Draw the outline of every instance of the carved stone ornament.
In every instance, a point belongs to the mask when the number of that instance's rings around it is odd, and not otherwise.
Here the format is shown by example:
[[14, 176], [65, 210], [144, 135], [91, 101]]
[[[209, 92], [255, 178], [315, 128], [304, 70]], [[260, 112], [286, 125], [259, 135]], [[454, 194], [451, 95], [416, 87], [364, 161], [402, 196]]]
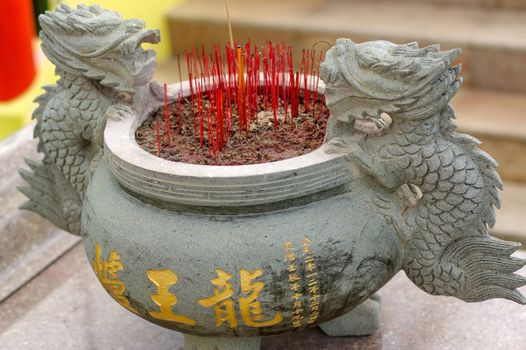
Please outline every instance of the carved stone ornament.
[[156, 65], [155, 51], [140, 48], [141, 43], [158, 43], [160, 39], [159, 30], [145, 30], [142, 19], [124, 20], [116, 12], [104, 10], [97, 6], [80, 6], [75, 10], [65, 5], [58, 5], [56, 12], [48, 12], [40, 17], [42, 48], [47, 57], [56, 67], [56, 73], [60, 78], [56, 85], [43, 87], [47, 92], [36, 99], [39, 104], [32, 117], [36, 119], [35, 136], [40, 140], [38, 148], [44, 155], [43, 162], [27, 161], [33, 172], [21, 171], [22, 175], [31, 186], [20, 189], [30, 200], [24, 207], [44, 216], [61, 228], [74, 234], [80, 234], [80, 220], [83, 199], [90, 179], [102, 153], [104, 127], [109, 116], [118, 117], [119, 112], [138, 107], [151, 88], [151, 81]]
[[[448, 103], [461, 86], [460, 66], [451, 67], [461, 50], [441, 51], [437, 45], [421, 48], [415, 43], [397, 45], [383, 40], [358, 44], [348, 39], [339, 39], [320, 67], [324, 93], [331, 113], [323, 146], [307, 155], [270, 163], [238, 166], [207, 166], [173, 162], [153, 156], [138, 147], [134, 130], [163, 103], [158, 83], [150, 82], [156, 65], [154, 52], [140, 48], [142, 43], [158, 43], [159, 32], [145, 29], [143, 20], [123, 20], [118, 14], [93, 6], [69, 7], [62, 5], [40, 17], [43, 51], [56, 66], [60, 81], [38, 98], [39, 108], [33, 113], [43, 162], [27, 161], [31, 170], [19, 170], [29, 186], [20, 189], [30, 199], [23, 207], [38, 213], [69, 232], [82, 235], [86, 253], [101, 284], [116, 301], [131, 312], [161, 326], [185, 333], [185, 349], [259, 349], [262, 337], [319, 326], [331, 336], [371, 334], [378, 325], [379, 299], [373, 294], [402, 269], [417, 286], [431, 294], [452, 296], [471, 302], [503, 297], [525, 305], [526, 301], [517, 289], [526, 283], [526, 279], [513, 273], [526, 263], [510, 256], [520, 244], [495, 239], [487, 231], [495, 222], [494, 207], [500, 206], [497, 190], [502, 187], [495, 161], [477, 147], [477, 139], [455, 132], [454, 113]], [[169, 87], [169, 99], [191, 94], [187, 82]]]
[[492, 298], [506, 298], [525, 305], [526, 299], [515, 289], [525, 284], [525, 278], [511, 274], [524, 265], [524, 261], [509, 257], [521, 244], [496, 239], [487, 232], [495, 223], [495, 208], [501, 206], [497, 189], [502, 189], [501, 179], [495, 170], [497, 163], [492, 157], [478, 148], [479, 141], [468, 135], [456, 133], [453, 121], [455, 114], [449, 103], [462, 84], [461, 65], [451, 66], [460, 54], [460, 49], [441, 52], [438, 45], [419, 48], [417, 43], [397, 45], [387, 41], [376, 41], [357, 44], [348, 39], [339, 39], [322, 65], [322, 78], [326, 85], [325, 95], [332, 114], [326, 137], [330, 153], [344, 154], [351, 166], [377, 185], [391, 192], [399, 191], [406, 203], [402, 215], [392, 219], [405, 248], [403, 268], [410, 279], [419, 287], [430, 294], [454, 296], [469, 302], [483, 301]]

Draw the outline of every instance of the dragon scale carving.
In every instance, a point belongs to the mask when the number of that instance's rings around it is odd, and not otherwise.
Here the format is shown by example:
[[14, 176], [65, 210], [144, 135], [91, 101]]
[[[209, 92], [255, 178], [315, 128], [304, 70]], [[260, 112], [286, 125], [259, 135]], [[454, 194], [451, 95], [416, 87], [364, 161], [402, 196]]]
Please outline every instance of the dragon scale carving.
[[139, 97], [150, 91], [150, 83], [156, 63], [154, 51], [141, 49], [141, 43], [158, 43], [159, 31], [144, 29], [144, 22], [136, 19], [124, 21], [118, 13], [102, 9], [98, 6], [78, 6], [77, 10], [60, 4], [56, 10], [40, 16], [42, 49], [56, 67], [56, 73], [60, 77], [56, 85], [45, 87], [45, 93], [35, 100], [40, 104], [32, 116], [36, 120], [35, 137], [39, 138], [38, 150], [45, 154], [42, 161], [27, 160], [32, 171], [20, 169], [20, 173], [30, 186], [20, 189], [30, 199], [23, 207], [44, 216], [61, 228], [72, 233], [79, 234], [82, 201], [93, 171], [101, 154], [103, 129], [108, 115], [119, 115], [120, 111], [136, 107]]
[[416, 205], [408, 207], [402, 218], [395, 218], [405, 247], [404, 269], [408, 277], [419, 287], [430, 294], [454, 296], [469, 302], [474, 302], [499, 297], [525, 304], [526, 300], [516, 288], [526, 284], [526, 279], [513, 272], [525, 265], [525, 261], [510, 256], [521, 244], [495, 239], [487, 231], [495, 222], [495, 208], [500, 205], [497, 189], [502, 187], [495, 160], [477, 147], [479, 141], [467, 135], [457, 133], [452, 120], [456, 116], [448, 103], [461, 85], [460, 66], [452, 66], [461, 50], [441, 51], [437, 45], [421, 48], [415, 43], [398, 45], [385, 41], [379, 41], [357, 44], [347, 39], [339, 39], [322, 65], [322, 78], [326, 84], [326, 97], [331, 113], [326, 138], [332, 152], [345, 154], [350, 163], [356, 166], [365, 178], [369, 178], [393, 192], [405, 188], [405, 193], [411, 193]]

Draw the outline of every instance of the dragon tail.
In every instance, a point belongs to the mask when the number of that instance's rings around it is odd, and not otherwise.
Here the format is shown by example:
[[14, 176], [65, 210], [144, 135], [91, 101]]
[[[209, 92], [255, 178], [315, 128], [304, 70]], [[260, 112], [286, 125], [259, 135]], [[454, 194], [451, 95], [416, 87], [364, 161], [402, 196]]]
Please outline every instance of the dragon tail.
[[[17, 188], [30, 200], [22, 204], [20, 208], [32, 211], [45, 217], [62, 229], [75, 234], [80, 234], [80, 229], [79, 225], [81, 210], [81, 200], [77, 193], [73, 188], [71, 183], [67, 181], [55, 164], [48, 162], [45, 157], [43, 161], [37, 161], [26, 159], [26, 163], [30, 169], [18, 169], [19, 173], [29, 186], [22, 186]], [[34, 112], [32, 118], [37, 120], [34, 131], [35, 138], [39, 136], [41, 131], [43, 121], [42, 114], [47, 103], [55, 94], [56, 87], [52, 86], [45, 86], [45, 93], [34, 101], [40, 104]], [[38, 142], [38, 151], [44, 152], [42, 139]]]
[[[456, 262], [463, 269], [466, 276], [465, 285], [463, 289], [463, 299], [470, 302], [474, 302], [497, 298], [505, 298], [521, 304], [526, 304], [526, 298], [516, 289], [526, 284], [526, 278], [516, 274], [514, 272], [526, 265], [526, 260], [510, 256], [522, 245], [518, 243], [506, 241], [495, 238], [488, 232], [488, 228], [492, 228], [495, 224], [495, 208], [499, 209], [501, 204], [498, 191], [503, 189], [503, 184], [499, 175], [496, 170], [498, 164], [490, 155], [478, 148], [480, 141], [468, 135], [452, 132], [450, 137], [451, 141], [457, 144], [462, 144], [463, 148], [468, 151], [478, 168], [482, 176], [484, 185], [481, 205], [477, 219], [473, 223], [466, 237], [450, 245], [444, 252], [443, 259]], [[469, 250], [470, 254], [464, 254]]]
[[32, 211], [46, 218], [62, 229], [74, 234], [80, 234], [80, 229], [79, 225], [81, 212], [81, 201], [79, 197], [74, 195], [76, 192], [72, 187], [69, 191], [64, 189], [72, 186], [64, 177], [53, 164], [47, 164], [42, 162], [26, 159], [27, 164], [31, 170], [23, 169], [19, 169], [19, 173], [29, 186], [22, 186], [17, 188], [30, 200], [20, 206], [20, 208]]
[[[514, 273], [521, 268], [526, 265], [526, 260], [510, 256], [520, 247], [520, 243], [506, 241], [495, 238], [489, 232], [488, 228], [492, 228], [495, 223], [495, 208], [500, 208], [500, 200], [498, 190], [503, 188], [503, 184], [496, 170], [498, 164], [490, 155], [478, 148], [480, 141], [468, 135], [457, 133], [454, 124], [450, 122], [455, 116], [453, 110], [448, 106], [448, 116], [442, 128], [449, 141], [462, 147], [473, 160], [477, 167], [483, 180], [482, 199], [479, 206], [473, 216], [473, 220], [461, 231], [448, 236], [440, 234], [433, 239], [419, 239], [413, 243], [421, 248], [412, 250], [421, 257], [412, 262], [419, 266], [419, 286], [428, 285], [430, 289], [422, 288], [433, 294], [454, 296], [468, 302], [477, 302], [495, 298], [502, 298], [514, 301], [521, 304], [526, 304], [526, 298], [516, 289], [526, 284], [526, 278]], [[433, 251], [433, 256], [423, 256]], [[434, 263], [429, 265], [425, 261]]]
[[438, 276], [445, 285], [450, 285], [453, 276], [457, 276], [460, 283], [460, 289], [444, 294], [456, 296], [467, 302], [479, 302], [494, 298], [502, 298], [514, 301], [520, 304], [526, 304], [526, 298], [516, 289], [526, 284], [526, 278], [513, 273], [526, 264], [525, 260], [510, 256], [520, 247], [520, 244], [497, 239], [488, 235], [478, 237], [469, 236], [456, 241], [448, 246], [443, 253]]

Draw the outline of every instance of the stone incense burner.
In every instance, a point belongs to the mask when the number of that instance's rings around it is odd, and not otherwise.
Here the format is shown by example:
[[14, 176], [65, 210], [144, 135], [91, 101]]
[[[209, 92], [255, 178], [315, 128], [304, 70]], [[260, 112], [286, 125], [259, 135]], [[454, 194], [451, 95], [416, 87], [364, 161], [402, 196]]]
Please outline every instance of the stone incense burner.
[[[460, 50], [440, 51], [438, 46], [419, 48], [416, 43], [401, 45], [379, 41], [358, 44], [343, 38], [328, 52], [321, 71], [326, 99], [331, 113], [323, 146], [305, 155], [276, 162], [238, 166], [204, 166], [167, 161], [145, 152], [135, 142], [135, 129], [163, 103], [161, 87], [151, 80], [155, 66], [154, 52], [142, 49], [140, 44], [159, 42], [159, 32], [145, 29], [142, 20], [123, 20], [118, 14], [93, 6], [61, 7], [40, 17], [42, 48], [56, 66], [60, 81], [37, 100], [35, 136], [40, 139], [39, 150], [45, 154], [42, 162], [28, 161], [31, 170], [20, 170], [30, 186], [21, 189], [29, 199], [24, 208], [39, 213], [67, 231], [82, 236], [88, 257], [103, 286], [120, 305], [150, 322], [185, 333], [186, 349], [259, 349], [261, 337], [318, 326], [330, 336], [369, 335], [378, 325], [379, 301], [373, 294], [402, 269], [419, 288], [431, 294], [453, 296], [471, 302], [501, 297], [525, 304], [525, 298], [515, 289], [525, 284], [525, 278], [514, 274], [525, 262], [510, 256], [520, 245], [495, 239], [488, 234], [487, 225], [494, 225], [494, 207], [499, 205], [497, 189], [502, 186], [492, 158], [477, 148], [477, 140], [455, 132], [453, 111], [448, 103], [461, 85], [460, 67], [451, 67]], [[187, 83], [169, 87], [169, 97], [190, 94]]]

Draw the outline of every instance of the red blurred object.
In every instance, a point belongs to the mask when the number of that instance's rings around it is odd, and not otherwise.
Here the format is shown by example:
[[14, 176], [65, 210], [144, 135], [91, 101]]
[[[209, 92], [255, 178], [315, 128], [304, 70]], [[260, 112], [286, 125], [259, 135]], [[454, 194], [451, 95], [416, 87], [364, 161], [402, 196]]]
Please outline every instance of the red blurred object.
[[35, 30], [33, 21], [32, 4], [31, 0], [0, 0], [0, 43], [1, 47], [0, 60], [0, 101], [5, 101], [16, 97], [27, 89], [35, 76], [36, 72], [32, 47], [32, 42]]

